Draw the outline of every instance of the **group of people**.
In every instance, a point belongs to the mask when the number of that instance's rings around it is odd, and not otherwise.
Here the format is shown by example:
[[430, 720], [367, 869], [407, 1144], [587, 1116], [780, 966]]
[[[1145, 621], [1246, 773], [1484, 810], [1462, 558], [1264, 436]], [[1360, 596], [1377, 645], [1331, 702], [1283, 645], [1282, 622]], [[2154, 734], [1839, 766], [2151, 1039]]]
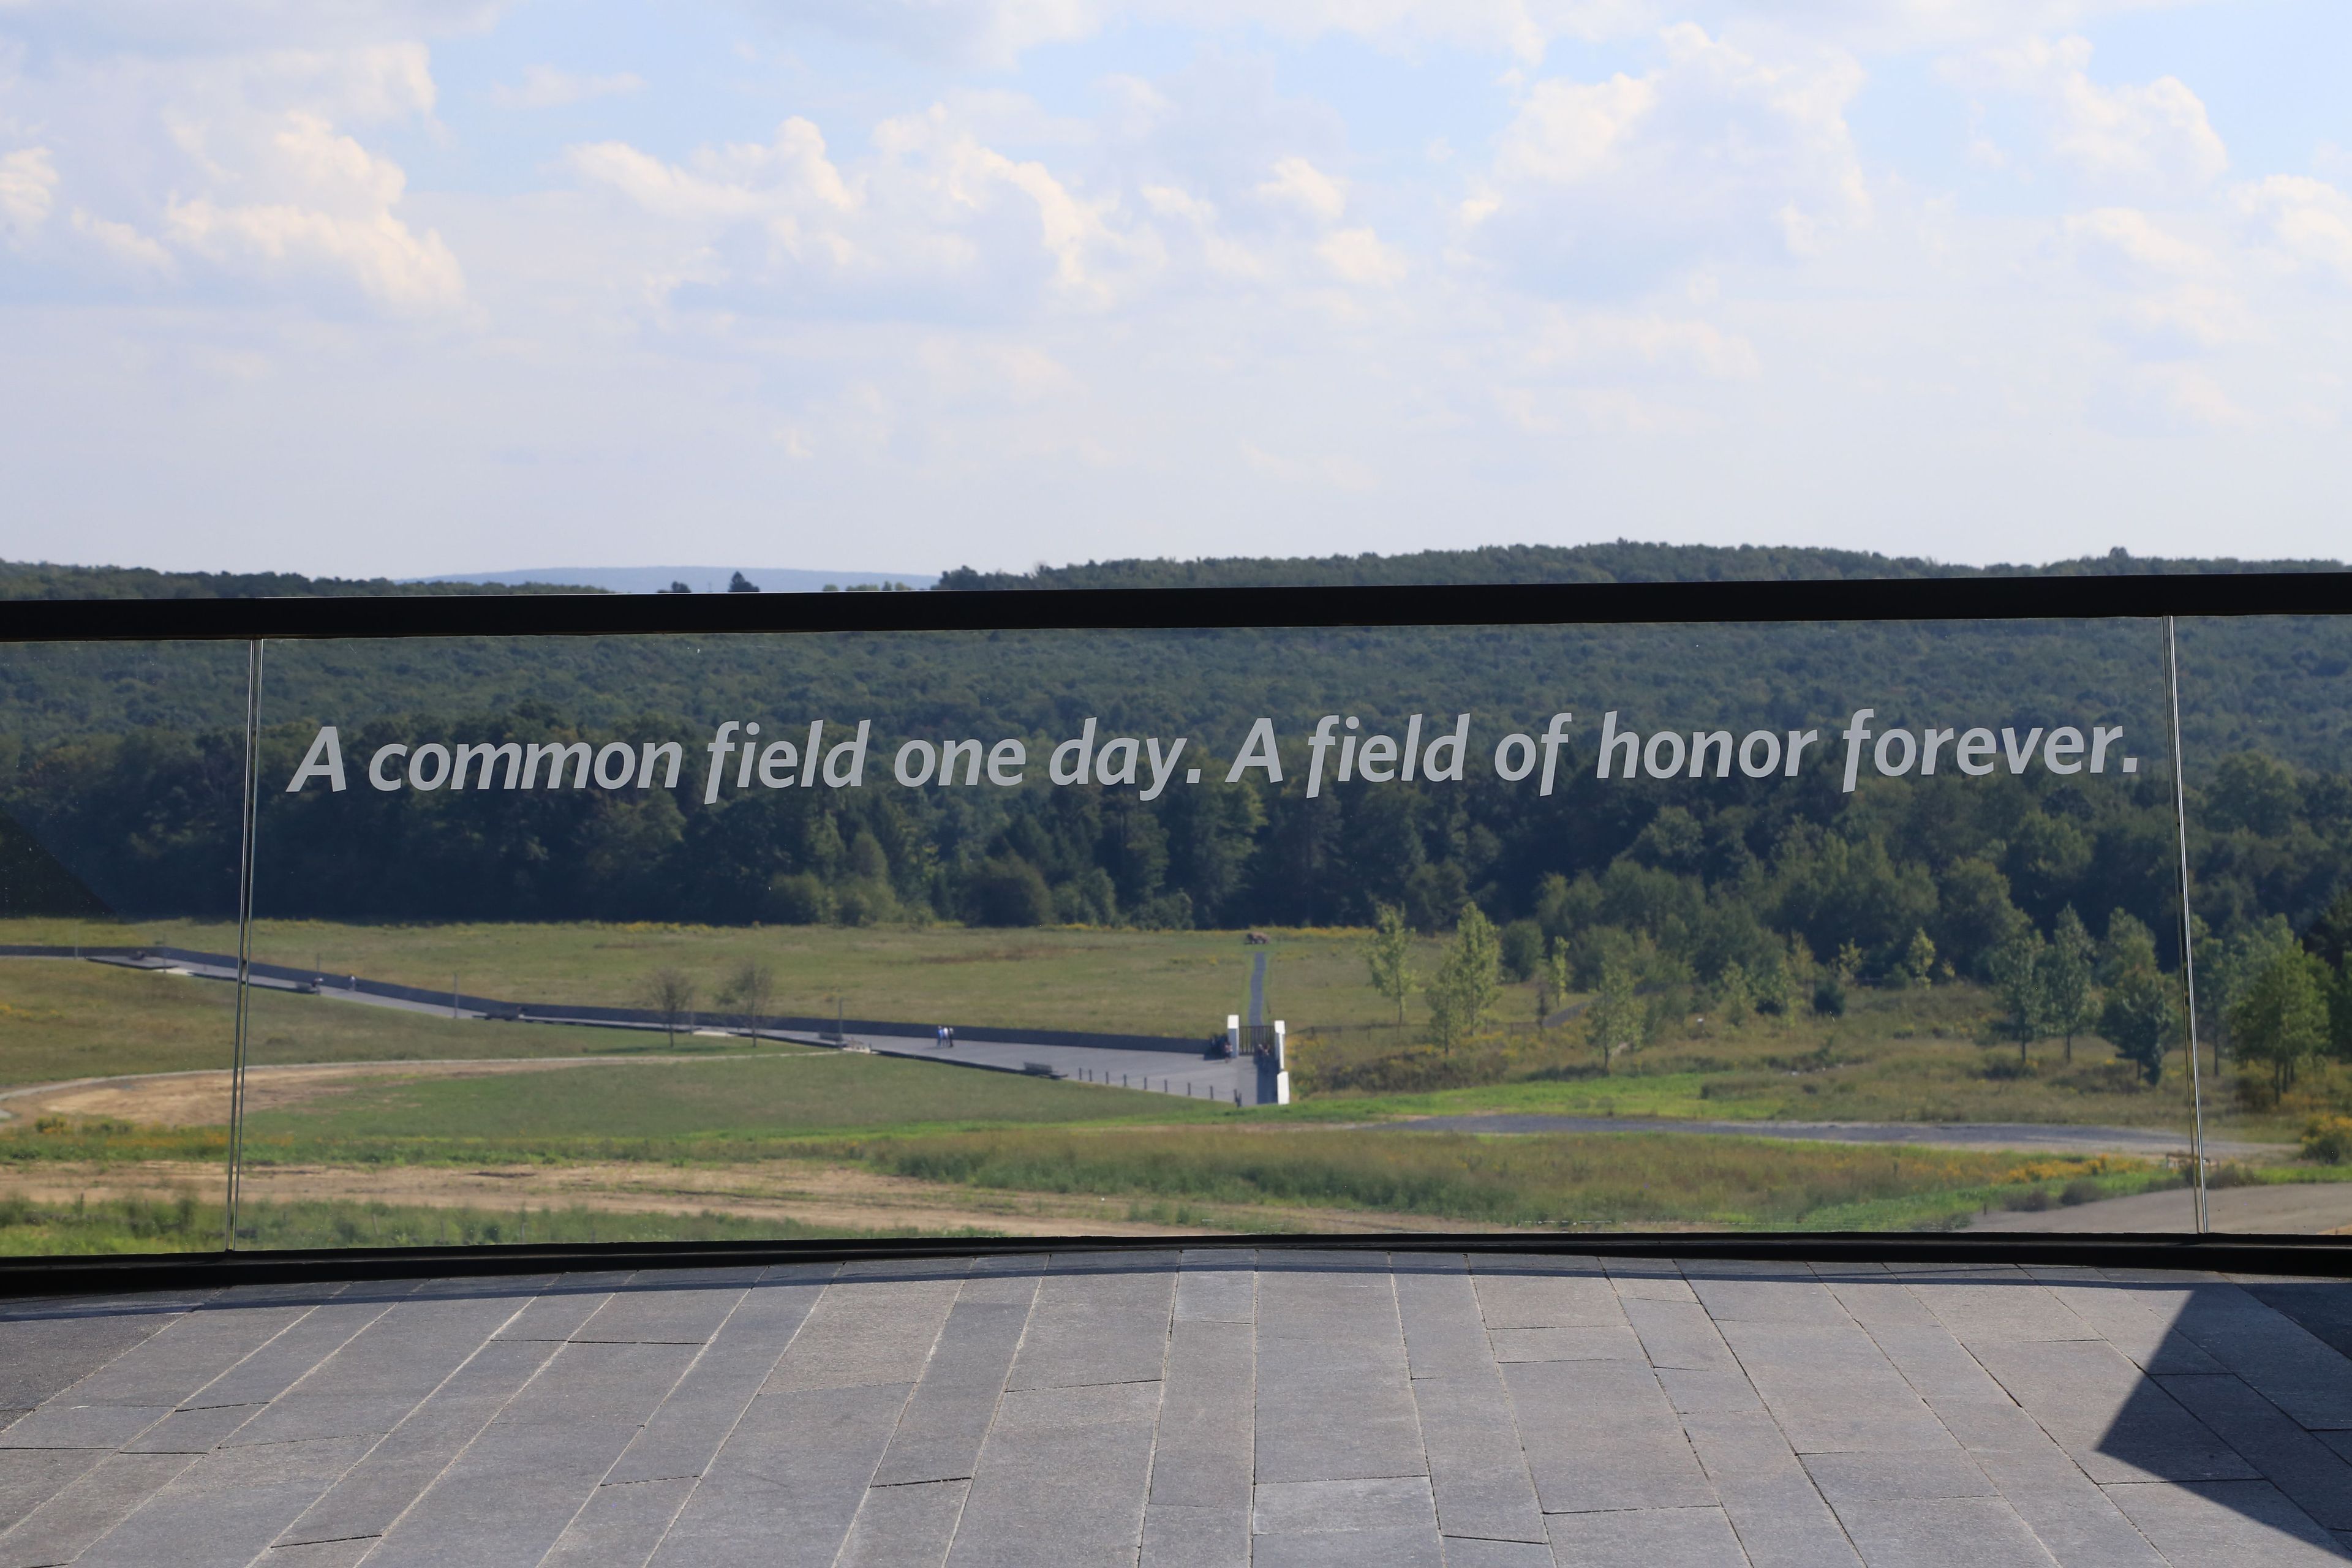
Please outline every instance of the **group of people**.
[[955, 1031], [953, 1026], [941, 1025], [935, 1028], [936, 1045], [939, 1048], [953, 1048], [955, 1042]]

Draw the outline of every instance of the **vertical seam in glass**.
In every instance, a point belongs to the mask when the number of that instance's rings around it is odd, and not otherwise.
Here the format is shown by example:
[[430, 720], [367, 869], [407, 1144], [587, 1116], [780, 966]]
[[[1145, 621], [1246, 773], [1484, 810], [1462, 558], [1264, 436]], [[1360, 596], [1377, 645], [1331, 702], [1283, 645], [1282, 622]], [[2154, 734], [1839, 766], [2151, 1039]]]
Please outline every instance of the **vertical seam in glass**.
[[2174, 785], [2180, 910], [2179, 925], [2182, 946], [2182, 975], [2186, 1000], [2187, 1042], [2192, 1094], [2192, 1204], [2195, 1231], [2202, 1236], [2210, 1227], [2204, 1149], [2193, 955], [2193, 931], [2185, 803], [2185, 763], [2182, 751], [2175, 616], [2166, 616], [2163, 626]]
[[245, 1104], [245, 1085], [249, 1033], [251, 945], [258, 787], [258, 722], [264, 642], [258, 638], [249, 641], [238, 877], [236, 970], [224, 1249], [235, 1251], [241, 1195], [242, 1138]]

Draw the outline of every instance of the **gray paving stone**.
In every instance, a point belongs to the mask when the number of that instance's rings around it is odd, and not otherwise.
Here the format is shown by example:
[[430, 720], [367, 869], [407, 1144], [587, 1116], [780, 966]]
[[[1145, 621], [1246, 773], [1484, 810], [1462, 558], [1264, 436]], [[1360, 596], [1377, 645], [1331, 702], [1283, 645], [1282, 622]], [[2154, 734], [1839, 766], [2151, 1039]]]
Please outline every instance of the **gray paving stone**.
[[1492, 1366], [1463, 1377], [1415, 1379], [1412, 1385], [1441, 1530], [1449, 1535], [1532, 1542], [1547, 1539], [1510, 1400], [1498, 1368]]
[[271, 1548], [256, 1559], [253, 1568], [355, 1568], [375, 1545], [371, 1538]]
[[1647, 1363], [1643, 1345], [1630, 1325], [1605, 1325], [1493, 1331], [1489, 1335], [1497, 1363], [1566, 1360], [1609, 1360]]
[[388, 1310], [389, 1304], [379, 1300], [352, 1303], [331, 1302], [314, 1310], [182, 1401], [182, 1408], [261, 1405], [278, 1397], [315, 1367], [337, 1352]]
[[1252, 1249], [1189, 1249], [1181, 1255], [1181, 1268], [1176, 1290], [1174, 1315], [1177, 1320], [1246, 1323], [1254, 1321], [1256, 1255]]
[[1757, 1568], [1824, 1568], [1859, 1563], [1843, 1531], [1776, 1423], [1759, 1407], [1748, 1412], [1706, 1416], [1685, 1422], [1685, 1432], [1745, 1552]]
[[1146, 1509], [1139, 1562], [1141, 1568], [1248, 1568], [1252, 1551], [1247, 1507], [1239, 1510], [1152, 1502]]
[[712, 1341], [644, 1426], [605, 1479], [611, 1483], [635, 1483], [701, 1475], [773, 1370], [824, 1289], [822, 1279], [793, 1283], [760, 1285], [746, 1293]]
[[1676, 1263], [1667, 1258], [1603, 1258], [1603, 1268], [1621, 1300], [1650, 1300], [1696, 1302], [1696, 1298]]
[[193, 1456], [108, 1456], [35, 1509], [0, 1538], [0, 1568], [37, 1568], [70, 1562], [194, 1462]]
[[96, 1450], [0, 1450], [0, 1531], [5, 1531], [99, 1464], [105, 1455]]
[[1554, 1568], [1556, 1560], [1549, 1544], [1463, 1537], [1444, 1536], [1440, 1539], [1444, 1568]]
[[2352, 1466], [2236, 1376], [2158, 1377], [2158, 1384], [2319, 1524], [2332, 1530], [2352, 1529]]
[[1247, 1325], [1210, 1319], [1179, 1320], [1171, 1335], [1150, 1476], [1150, 1501], [1155, 1505], [1223, 1510], [1245, 1521], [1251, 1496], [1254, 1429], [1255, 1342]]
[[[900, 1419], [874, 1479], [877, 1486], [966, 1479], [971, 1476], [1031, 1314], [1028, 1300], [960, 1300], [950, 1311], [930, 1358]], [[1035, 1292], [1034, 1278], [1018, 1281], [1026, 1291]]]
[[1414, 1528], [1370, 1530], [1326, 1533], [1253, 1536], [1252, 1568], [1443, 1568], [1444, 1555], [1441, 1542], [1433, 1531]]
[[1713, 1505], [1717, 1500], [1654, 1374], [1647, 1367], [1612, 1362], [1520, 1363], [1503, 1368], [1531, 1475], [1544, 1513]]
[[1855, 1321], [1873, 1331], [1882, 1327], [1942, 1327], [1933, 1312], [1908, 1288], [1904, 1279], [1879, 1269], [1864, 1271], [1833, 1271], [1816, 1265], [1813, 1272], [1840, 1305]]
[[1958, 1340], [1971, 1347], [1989, 1341], [2063, 1341], [2096, 1339], [2095, 1331], [2067, 1307], [2058, 1296], [2037, 1281], [2020, 1277], [1999, 1283], [1958, 1283], [1913, 1279], [1907, 1287]]
[[173, 1318], [161, 1313], [124, 1313], [0, 1320], [0, 1410], [30, 1408], [65, 1390], [162, 1330]]
[[[905, 1384], [766, 1390], [754, 1398], [652, 1559], [655, 1568], [732, 1568], [751, 1561], [783, 1568], [825, 1568], [833, 1563], [860, 1508], [875, 1469], [912, 1386]], [[778, 1530], [778, 1520], [793, 1521], [790, 1530]]]
[[429, 1298], [401, 1300], [311, 1371], [230, 1439], [240, 1444], [387, 1433], [479, 1351], [521, 1304], [512, 1298]]
[[1711, 1507], [1640, 1508], [1622, 1511], [1547, 1515], [1555, 1561], [1564, 1568], [1654, 1568], [1662, 1563], [1674, 1563], [1678, 1568], [1746, 1568], [1747, 1561], [1722, 1510]]
[[1804, 1458], [1804, 1467], [1823, 1497], [1835, 1508], [1849, 1502], [1914, 1499], [1954, 1499], [1994, 1496], [1997, 1490], [1978, 1464], [1964, 1451], [1958, 1449], [1927, 1452], [1816, 1454]]
[[1853, 1321], [1832, 1292], [1802, 1266], [1774, 1265], [1732, 1273], [1721, 1261], [1710, 1260], [1703, 1266], [1685, 1259], [1685, 1268], [1694, 1291], [1717, 1324], [1796, 1324], [1850, 1329]]
[[1727, 1323], [1719, 1326], [1750, 1381], [1799, 1453], [1932, 1449], [1951, 1447], [1952, 1438], [1873, 1341], [1858, 1325], [1771, 1321]]
[[2011, 1342], [1984, 1346], [1979, 1352], [1988, 1369], [2095, 1482], [2250, 1479], [2257, 1473], [2160, 1387], [2105, 1342]]
[[1254, 1476], [1261, 1482], [1364, 1479], [1426, 1474], [1393, 1285], [1385, 1270], [1371, 1272], [1359, 1265], [1341, 1270], [1269, 1269], [1260, 1275], [1258, 1297]]
[[365, 1450], [363, 1439], [274, 1445], [265, 1449], [226, 1448], [197, 1458], [74, 1561], [89, 1568], [151, 1568], [168, 1562], [175, 1568], [242, 1568], [333, 1484]]
[[693, 1489], [691, 1479], [603, 1485], [593, 1491], [541, 1561], [543, 1568], [644, 1568]]
[[1393, 1286], [1407, 1352], [1410, 1375], [1415, 1378], [1491, 1375], [1495, 1355], [1465, 1259], [1457, 1254], [1399, 1254]]
[[2304, 1564], [2341, 1563], [2336, 1541], [2265, 1480], [2173, 1485], [2124, 1484], [2105, 1488], [2108, 1496], [2168, 1562], [2177, 1564], [2230, 1564], [2231, 1568], [2301, 1568]]
[[1072, 1565], [1133, 1563], [1139, 1550], [1160, 1388], [1157, 1383], [1130, 1383], [1008, 1392], [976, 1468], [949, 1563], [961, 1568], [1049, 1563]]
[[1175, 1255], [1120, 1254], [1132, 1266], [1117, 1270], [1072, 1267], [1067, 1258], [1058, 1258], [1039, 1287], [1007, 1385], [1020, 1390], [1158, 1381], [1162, 1373], [1178, 1274]]
[[535, 1563], [556, 1543], [627, 1440], [628, 1430], [619, 1421], [562, 1425], [491, 1423], [390, 1527], [369, 1562], [379, 1568], [430, 1568], [477, 1563]]
[[854, 1277], [845, 1270], [843, 1276], [826, 1286], [768, 1380], [767, 1388], [779, 1391], [856, 1387], [887, 1384], [912, 1385], [919, 1377], [962, 1283], [962, 1274], [895, 1279]]
[[613, 1293], [570, 1337], [576, 1342], [706, 1343], [744, 1297], [744, 1285], [728, 1288], [707, 1285], [688, 1288], [656, 1289], [639, 1286]]
[[1426, 1477], [1260, 1484], [1254, 1489], [1252, 1534], [1289, 1534], [1424, 1527], [1435, 1534], [1436, 1516], [1430, 1483]]
[[2257, 1300], [2285, 1315], [2345, 1355], [2352, 1356], [2352, 1282], [2322, 1279], [2233, 1278], [2234, 1281]]
[[875, 1487], [867, 1492], [837, 1561], [838, 1568], [937, 1568], [943, 1563], [957, 1531], [970, 1482], [962, 1479]]
[[2119, 1283], [2087, 1269], [2092, 1279], [2064, 1281], [2044, 1280], [2046, 1289], [2122, 1353], [2149, 1373], [2218, 1373], [2227, 1370], [2185, 1335], [2174, 1331], [2174, 1325], [2190, 1292], [2185, 1289], [2159, 1291]]
[[116, 1405], [173, 1407], [307, 1314], [310, 1309], [299, 1307], [212, 1308], [182, 1315], [60, 1394], [58, 1402], [78, 1405]]
[[203, 1454], [226, 1441], [267, 1408], [259, 1404], [242, 1405], [218, 1405], [176, 1411], [121, 1447], [123, 1452]]
[[1737, 1373], [1739, 1364], [1703, 1306], [1695, 1300], [1622, 1298], [1621, 1282], [1621, 1304], [1650, 1364], [1659, 1369]]
[[1955, 1499], [1923, 1499], [1856, 1501], [1840, 1505], [1835, 1511], [1868, 1568], [2052, 1568], [2053, 1559], [2035, 1535], [2005, 1500], [1993, 1497]]
[[510, 1319], [491, 1336], [502, 1340], [567, 1340], [600, 1309], [608, 1298], [606, 1293], [575, 1289], [538, 1296], [520, 1304]]
[[172, 1414], [171, 1405], [141, 1405], [112, 1404], [81, 1405], [68, 1403], [70, 1396], [38, 1408], [0, 1433], [0, 1449], [81, 1449], [111, 1451], [131, 1442], [142, 1432]]
[[1694, 1372], [1669, 1368], [1657, 1371], [1658, 1379], [1675, 1411], [1682, 1415], [1706, 1415], [1748, 1410], [1763, 1412], [1762, 1400], [1745, 1373], [1737, 1368], [1723, 1372]]
[[1491, 1330], [1620, 1326], [1626, 1321], [1612, 1284], [1596, 1259], [1575, 1258], [1525, 1258], [1504, 1255], [1476, 1255], [1470, 1265], [1486, 1326]]
[[1979, 1399], [2009, 1404], [2009, 1395], [1971, 1352], [1937, 1321], [1921, 1325], [1881, 1323], [1867, 1330], [1879, 1350], [1917, 1394], [1930, 1400]]
[[373, 1447], [351, 1470], [279, 1537], [280, 1545], [382, 1535], [561, 1348], [561, 1342], [524, 1340], [487, 1343]]
[[516, 1393], [494, 1419], [494, 1426], [541, 1425], [575, 1429], [620, 1424], [631, 1434], [662, 1402], [695, 1359], [695, 1346], [664, 1343], [572, 1342], [565, 1343], [548, 1363], [542, 1373]]
[[2303, 1327], [2233, 1285], [2219, 1284], [2195, 1291], [2177, 1320], [2176, 1330], [2307, 1428], [2352, 1429], [2352, 1361]]

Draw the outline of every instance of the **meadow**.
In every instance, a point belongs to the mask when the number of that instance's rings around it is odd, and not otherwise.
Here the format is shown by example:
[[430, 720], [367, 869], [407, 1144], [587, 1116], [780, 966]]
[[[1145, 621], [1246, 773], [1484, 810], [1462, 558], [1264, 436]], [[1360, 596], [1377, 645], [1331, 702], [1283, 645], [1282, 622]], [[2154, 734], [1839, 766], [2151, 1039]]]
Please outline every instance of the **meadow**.
[[[824, 1016], [839, 1008], [850, 1016], [1206, 1037], [1235, 1012], [1245, 1015], [1254, 952], [1237, 931], [1150, 931], [1092, 928], [994, 930], [951, 925], [846, 927], [558, 923], [375, 925], [263, 920], [255, 924], [254, 954], [258, 961], [517, 1001], [644, 1006], [646, 983], [657, 970], [677, 970], [695, 985], [698, 1007], [714, 1011], [730, 973], [746, 962], [768, 965], [775, 978], [774, 1013]], [[1266, 995], [1271, 1016], [1358, 1026], [1388, 1021], [1393, 1009], [1366, 984], [1359, 931], [1276, 931]], [[213, 952], [235, 952], [233, 925], [163, 921], [127, 927], [95, 921], [19, 918], [0, 921], [0, 944], [164, 944]], [[1434, 969], [1441, 943], [1422, 938], [1414, 957], [1422, 971]]]

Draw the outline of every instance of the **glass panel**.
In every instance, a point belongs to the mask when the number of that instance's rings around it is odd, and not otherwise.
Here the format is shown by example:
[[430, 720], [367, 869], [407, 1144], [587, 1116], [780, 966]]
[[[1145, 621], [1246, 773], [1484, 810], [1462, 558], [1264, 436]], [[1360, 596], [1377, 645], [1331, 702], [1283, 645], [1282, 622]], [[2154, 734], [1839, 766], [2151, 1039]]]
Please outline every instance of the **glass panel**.
[[2207, 1043], [2210, 1226], [2216, 1231], [2343, 1234], [2352, 1229], [2352, 711], [2345, 702], [2352, 668], [2352, 617], [2276, 617], [2182, 622], [2179, 641], [2194, 908], [2200, 1037]]
[[2113, 976], [2163, 992], [2174, 855], [2158, 633], [2149, 622], [436, 639], [272, 645], [265, 689], [247, 1245], [875, 1234], [1664, 1228], [2186, 1228], [2189, 1100], [2178, 1051], [2104, 1025]]
[[0, 646], [0, 1255], [198, 1249], [222, 1246], [229, 1085], [234, 1043], [236, 924], [247, 651], [243, 644]]

